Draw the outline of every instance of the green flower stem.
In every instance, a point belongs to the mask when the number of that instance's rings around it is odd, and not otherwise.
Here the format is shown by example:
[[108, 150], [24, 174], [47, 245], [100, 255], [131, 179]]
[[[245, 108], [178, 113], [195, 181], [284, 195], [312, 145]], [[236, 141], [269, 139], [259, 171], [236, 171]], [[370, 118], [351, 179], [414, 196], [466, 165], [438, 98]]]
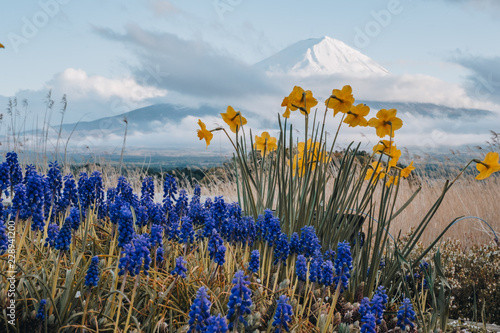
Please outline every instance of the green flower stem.
[[137, 289], [138, 284], [139, 285], [140, 281], [140, 277], [139, 273], [136, 277], [132, 293], [132, 297], [131, 297], [128, 315], [125, 324], [124, 333], [128, 332], [127, 331], [131, 316], [134, 307], [133, 307]]
[[117, 317], [115, 323], [115, 332], [118, 332], [118, 328], [121, 311], [121, 309], [123, 298], [126, 281], [127, 274], [127, 270], [125, 268], [125, 271], [122, 282], [121, 288], [121, 292], [119, 296], [119, 302], [117, 308]]
[[61, 251], [59, 251], [56, 262], [56, 266], [54, 276], [51, 295], [52, 299], [56, 298], [55, 297], [57, 284], [60, 267], [60, 262], [62, 259], [63, 252]]
[[329, 310], [328, 316], [327, 319], [325, 327], [324, 325], [324, 331], [322, 332], [329, 332], [328, 329], [330, 323], [333, 319], [334, 313], [335, 315], [335, 310], [336, 306], [340, 293], [341, 282], [339, 281], [334, 295], [332, 300], [332, 304]]

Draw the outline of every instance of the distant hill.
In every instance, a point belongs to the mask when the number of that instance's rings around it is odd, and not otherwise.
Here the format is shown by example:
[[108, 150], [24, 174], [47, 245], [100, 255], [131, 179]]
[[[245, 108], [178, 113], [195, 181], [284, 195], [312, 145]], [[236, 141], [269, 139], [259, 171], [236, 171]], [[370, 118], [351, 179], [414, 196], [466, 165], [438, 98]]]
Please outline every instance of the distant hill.
[[199, 108], [190, 108], [182, 106], [169, 104], [157, 104], [133, 110], [116, 116], [106, 117], [91, 121], [84, 121], [77, 123], [67, 124], [63, 125], [63, 130], [68, 132], [73, 130], [76, 126], [76, 131], [90, 131], [98, 129], [113, 132], [118, 131], [123, 132], [124, 127], [124, 119], [126, 118], [128, 122], [130, 130], [142, 131], [146, 131], [150, 130], [154, 122], [164, 123], [169, 122], [179, 122], [187, 116], [201, 117], [209, 115], [217, 115], [222, 110], [207, 106], [203, 106]]

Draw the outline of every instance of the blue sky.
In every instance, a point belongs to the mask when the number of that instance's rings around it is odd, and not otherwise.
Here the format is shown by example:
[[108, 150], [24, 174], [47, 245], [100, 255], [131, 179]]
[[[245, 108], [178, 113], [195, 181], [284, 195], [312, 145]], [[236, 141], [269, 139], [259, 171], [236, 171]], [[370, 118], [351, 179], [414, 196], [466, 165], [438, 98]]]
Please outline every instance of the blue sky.
[[[134, 1], [110, 1], [42, 0], [38, 1], [13, 1], [2, 5], [3, 16], [0, 22], [0, 42], [6, 46], [0, 51], [0, 103], [5, 105], [9, 97], [27, 98], [33, 113], [43, 109], [42, 99], [50, 88], [56, 100], [67, 94], [69, 107], [67, 121], [95, 119], [104, 115], [113, 115], [151, 104], [165, 102], [193, 105], [206, 103], [221, 105], [238, 103], [248, 109], [255, 105], [255, 95], [264, 94], [257, 103], [259, 108], [281, 101], [273, 99], [294, 85], [278, 88], [254, 72], [251, 65], [302, 39], [329, 36], [338, 39], [365, 54], [389, 70], [400, 86], [409, 83], [422, 87], [415, 92], [401, 91], [400, 100], [419, 101], [500, 111], [500, 44], [497, 39], [500, 28], [500, 2], [495, 0], [438, 0], [293, 1], [289, 0], [261, 1], [238, 0], [176, 1], [156, 0]], [[358, 98], [373, 99], [374, 93], [360, 88]], [[395, 98], [381, 91], [375, 98], [381, 100]]]

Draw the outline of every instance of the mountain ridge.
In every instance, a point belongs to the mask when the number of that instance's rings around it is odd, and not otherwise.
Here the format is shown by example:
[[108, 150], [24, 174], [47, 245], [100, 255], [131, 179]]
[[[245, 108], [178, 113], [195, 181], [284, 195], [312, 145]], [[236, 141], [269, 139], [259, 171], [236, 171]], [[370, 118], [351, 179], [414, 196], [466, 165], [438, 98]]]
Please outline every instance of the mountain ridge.
[[271, 74], [278, 73], [294, 74], [302, 76], [341, 74], [374, 75], [384, 75], [390, 72], [367, 56], [356, 50], [339, 40], [325, 36], [321, 38], [311, 38], [297, 42], [287, 47], [273, 55], [253, 65]]

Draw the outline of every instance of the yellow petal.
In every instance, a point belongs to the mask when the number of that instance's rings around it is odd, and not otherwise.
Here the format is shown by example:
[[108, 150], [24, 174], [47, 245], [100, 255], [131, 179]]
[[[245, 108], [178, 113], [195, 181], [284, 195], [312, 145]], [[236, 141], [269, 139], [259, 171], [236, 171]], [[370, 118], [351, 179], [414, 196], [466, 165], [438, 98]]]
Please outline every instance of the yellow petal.
[[413, 165], [413, 160], [407, 167], [402, 170], [401, 171], [401, 177], [405, 178], [409, 176], [412, 170], [416, 169], [415, 168]]
[[495, 152], [489, 152], [485, 157], [485, 159], [481, 162], [485, 164], [477, 163], [476, 166], [477, 170], [480, 172], [476, 177], [477, 180], [480, 180], [485, 179], [489, 177], [494, 173], [500, 171], [499, 156], [499, 154]]
[[393, 131], [396, 130], [400, 129], [403, 125], [403, 123], [401, 119], [396, 117], [391, 120]]
[[388, 110], [387, 111], [387, 118], [392, 118], [396, 117], [397, 111], [396, 109], [390, 109]]

